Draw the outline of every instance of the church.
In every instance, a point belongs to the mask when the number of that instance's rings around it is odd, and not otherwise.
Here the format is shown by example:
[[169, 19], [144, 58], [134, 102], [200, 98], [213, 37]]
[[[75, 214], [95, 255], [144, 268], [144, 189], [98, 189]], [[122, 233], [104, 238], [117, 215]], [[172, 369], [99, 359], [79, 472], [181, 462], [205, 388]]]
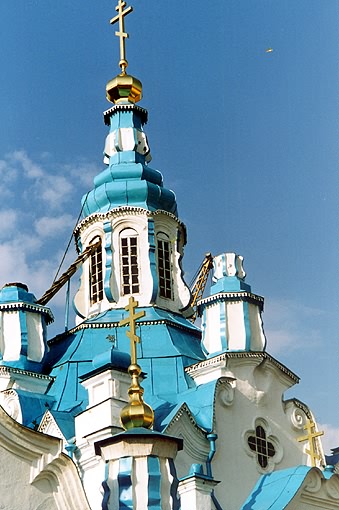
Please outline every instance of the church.
[[[270, 354], [262, 319], [264, 300], [247, 281], [242, 254], [229, 252], [206, 256], [192, 288], [187, 285], [183, 271], [187, 229], [179, 216], [175, 193], [167, 188], [161, 172], [152, 168], [150, 143], [146, 131], [148, 112], [139, 104], [142, 99], [142, 83], [127, 72], [125, 25], [133, 9], [124, 0], [117, 0], [116, 14], [111, 20], [120, 43], [120, 72], [106, 85], [106, 96], [111, 105], [104, 113], [107, 135], [104, 144], [104, 168], [94, 179], [93, 188], [82, 197], [82, 216], [73, 232], [78, 258], [39, 300], [24, 283], [6, 283], [0, 291], [0, 392], [1, 509], [9, 510], [272, 510], [302, 510], [333, 509], [339, 505], [339, 477], [333, 465], [328, 465], [322, 448], [320, 431], [310, 408], [298, 399], [285, 397], [285, 392], [299, 382], [298, 376]], [[55, 319], [47, 303], [75, 274], [80, 278], [78, 288], [73, 298], [76, 321], [72, 327], [52, 338], [48, 334], [48, 327]], [[209, 289], [206, 284], [209, 273], [213, 278]]]

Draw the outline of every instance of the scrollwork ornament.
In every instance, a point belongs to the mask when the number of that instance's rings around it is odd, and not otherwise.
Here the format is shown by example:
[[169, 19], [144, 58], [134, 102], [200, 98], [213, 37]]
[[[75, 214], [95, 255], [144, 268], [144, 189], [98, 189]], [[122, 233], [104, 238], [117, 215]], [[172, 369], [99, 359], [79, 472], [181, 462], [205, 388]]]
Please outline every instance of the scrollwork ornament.
[[294, 408], [292, 412], [290, 417], [292, 425], [295, 430], [303, 430], [305, 426], [307, 421], [307, 417], [304, 411], [298, 408]]
[[337, 477], [332, 476], [327, 482], [325, 486], [326, 491], [329, 497], [337, 501], [339, 500], [339, 482], [337, 478]]
[[310, 470], [307, 476], [305, 483], [305, 490], [308, 492], [313, 493], [317, 493], [321, 488], [322, 475], [321, 474], [318, 470], [314, 469]]
[[0, 404], [9, 416], [20, 423], [22, 422], [21, 408], [18, 396], [16, 392], [12, 390], [0, 393]]
[[219, 391], [219, 397], [220, 401], [223, 406], [227, 407], [232, 405], [234, 400], [234, 388], [232, 387], [230, 383], [223, 383]]

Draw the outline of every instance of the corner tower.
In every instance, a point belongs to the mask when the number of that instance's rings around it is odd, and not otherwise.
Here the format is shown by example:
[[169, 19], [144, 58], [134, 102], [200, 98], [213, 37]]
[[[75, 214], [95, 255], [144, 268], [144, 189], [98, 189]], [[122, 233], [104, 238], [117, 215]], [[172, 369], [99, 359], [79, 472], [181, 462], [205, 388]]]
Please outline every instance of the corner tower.
[[186, 240], [186, 228], [178, 218], [175, 194], [164, 187], [161, 173], [149, 166], [151, 159], [149, 144], [143, 128], [147, 122], [147, 111], [136, 104], [142, 98], [142, 86], [140, 81], [126, 72], [125, 40], [128, 36], [124, 26], [124, 18], [133, 10], [120, 0], [116, 9], [118, 13], [110, 22], [120, 24], [116, 34], [120, 39], [120, 73], [106, 85], [106, 97], [114, 105], [104, 113], [104, 120], [109, 129], [104, 148], [104, 162], [106, 167], [94, 180], [94, 187], [82, 200], [84, 218], [77, 226], [74, 233], [78, 252], [82, 252], [90, 245], [96, 242], [97, 248], [83, 266], [79, 289], [74, 299], [74, 303], [79, 322], [107, 310], [124, 308], [132, 294], [136, 296], [141, 307], [154, 306], [176, 313], [186, 312], [190, 302], [190, 292], [183, 279], [181, 261]]

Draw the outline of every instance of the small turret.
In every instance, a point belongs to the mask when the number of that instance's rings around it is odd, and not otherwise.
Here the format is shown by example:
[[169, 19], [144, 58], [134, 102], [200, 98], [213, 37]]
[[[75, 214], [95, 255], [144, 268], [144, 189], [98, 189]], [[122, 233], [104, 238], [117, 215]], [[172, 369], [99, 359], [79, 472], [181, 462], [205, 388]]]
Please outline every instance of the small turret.
[[199, 313], [202, 317], [202, 324], [203, 334], [202, 341], [203, 349], [209, 357], [228, 351], [265, 351], [266, 342], [261, 315], [263, 308], [263, 298], [251, 293], [251, 286], [244, 282], [246, 273], [243, 268], [243, 257], [230, 252], [215, 257], [213, 262], [214, 268], [213, 282], [210, 295], [199, 302]]
[[0, 332], [0, 364], [6, 366], [33, 371], [40, 371], [47, 351], [47, 344], [46, 325], [54, 321], [54, 319], [50, 309], [36, 304], [36, 299], [34, 295], [28, 291], [28, 287], [24, 284], [20, 283], [8, 283], [0, 290], [0, 321], [1, 325]]

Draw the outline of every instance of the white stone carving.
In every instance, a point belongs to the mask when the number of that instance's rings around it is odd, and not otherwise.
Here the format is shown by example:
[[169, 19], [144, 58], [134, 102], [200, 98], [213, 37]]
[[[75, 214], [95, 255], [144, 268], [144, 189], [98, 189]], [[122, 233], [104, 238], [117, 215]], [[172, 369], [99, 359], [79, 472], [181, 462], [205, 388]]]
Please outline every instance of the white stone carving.
[[222, 405], [226, 407], [228, 407], [232, 405], [234, 400], [234, 391], [235, 393], [234, 387], [228, 382], [222, 382], [219, 387], [218, 396]]
[[0, 404], [10, 417], [17, 421], [17, 422], [22, 423], [22, 415], [20, 403], [18, 395], [15, 390], [7, 390], [0, 393]]

